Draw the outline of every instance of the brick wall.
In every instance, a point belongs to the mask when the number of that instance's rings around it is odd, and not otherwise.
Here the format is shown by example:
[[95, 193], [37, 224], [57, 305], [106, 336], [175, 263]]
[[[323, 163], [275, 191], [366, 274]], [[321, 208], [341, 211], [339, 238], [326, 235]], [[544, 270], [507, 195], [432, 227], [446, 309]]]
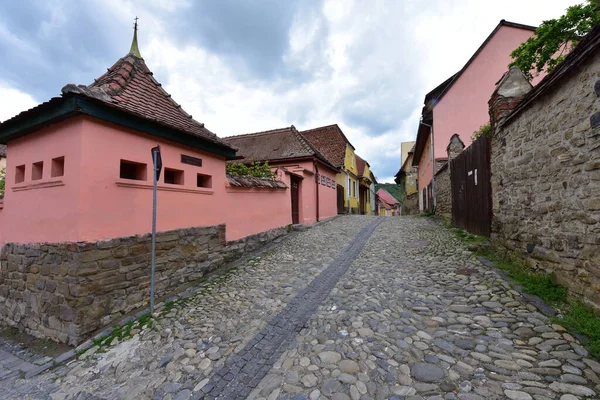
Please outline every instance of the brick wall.
[[525, 258], [531, 267], [555, 273], [559, 281], [580, 297], [600, 308], [600, 127], [590, 124], [591, 118], [600, 108], [600, 100], [594, 89], [600, 79], [600, 54], [594, 53], [589, 59], [530, 104], [514, 118], [499, 127], [493, 134], [491, 167], [492, 171], [493, 211], [492, 240]]
[[452, 197], [451, 186], [450, 171], [449, 166], [445, 166], [442, 170], [441, 168], [435, 176], [435, 185], [436, 207], [436, 214], [444, 214], [451, 215], [452, 211]]
[[[111, 323], [131, 311], [149, 305], [151, 236], [147, 234], [96, 242], [62, 243], [47, 244], [5, 245], [0, 254], [0, 323], [16, 327], [38, 337], [47, 337], [57, 341], [76, 345], [96, 330]], [[234, 259], [287, 232], [287, 227], [276, 228], [229, 243], [225, 242], [225, 225], [189, 228], [157, 233], [156, 272], [156, 296], [163, 296], [181, 291], [208, 274]]]

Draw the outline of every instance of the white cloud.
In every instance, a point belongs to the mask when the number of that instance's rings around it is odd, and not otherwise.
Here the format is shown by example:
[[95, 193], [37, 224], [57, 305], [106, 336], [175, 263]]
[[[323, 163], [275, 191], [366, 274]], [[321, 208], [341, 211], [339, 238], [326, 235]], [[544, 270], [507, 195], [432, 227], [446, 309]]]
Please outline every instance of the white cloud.
[[30, 109], [38, 104], [31, 96], [16, 89], [9, 86], [5, 83], [0, 81], [0, 121], [4, 121], [13, 117], [23, 111]]
[[[222, 136], [276, 128], [293, 124], [302, 129], [338, 122], [355, 147], [357, 152], [369, 161], [375, 174], [383, 181], [390, 180], [400, 165], [400, 142], [414, 139], [424, 95], [452, 74], [459, 70], [501, 19], [535, 25], [546, 19], [558, 16], [576, 0], [507, 0], [496, 2], [472, 0], [385, 1], [326, 0], [322, 8], [301, 7], [290, 24], [288, 50], [283, 56], [281, 73], [263, 76], [253, 75], [240, 63], [216, 51], [201, 47], [202, 40], [182, 40], [178, 30], [186, 24], [174, 25], [173, 16], [190, 5], [189, 0], [173, 2], [129, 0], [125, 1], [108, 0], [93, 6], [102, 7], [123, 26], [129, 26], [136, 13], [140, 18], [140, 49], [155, 76], [185, 109], [210, 129]], [[33, 105], [31, 97], [6, 86], [0, 86], [0, 97], [5, 104], [0, 113], [16, 113]], [[12, 35], [8, 41], [30, 53], [37, 52], [37, 47]], [[43, 26], [42, 33], [68, 23], [58, 14]], [[129, 46], [129, 36], [122, 41], [124, 55]], [[197, 15], [182, 15], [194, 22]], [[105, 66], [97, 65], [98, 76]], [[57, 82], [58, 88], [67, 82]]]

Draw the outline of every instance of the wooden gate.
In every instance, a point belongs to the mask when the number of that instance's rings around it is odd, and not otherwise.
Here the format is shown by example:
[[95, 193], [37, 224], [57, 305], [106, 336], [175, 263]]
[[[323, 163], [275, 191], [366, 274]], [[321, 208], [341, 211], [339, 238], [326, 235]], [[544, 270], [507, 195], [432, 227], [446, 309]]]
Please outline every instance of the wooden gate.
[[344, 214], [345, 212], [344, 204], [345, 190], [343, 186], [338, 184], [337, 185], [337, 210], [338, 214]]
[[483, 135], [474, 142], [460, 154], [452, 160], [450, 166], [452, 193], [452, 221], [454, 225], [465, 229], [477, 235], [490, 237], [492, 214], [492, 203], [490, 157], [490, 143], [487, 136]]
[[291, 200], [292, 224], [299, 224], [299, 191], [300, 179], [294, 176], [291, 176]]

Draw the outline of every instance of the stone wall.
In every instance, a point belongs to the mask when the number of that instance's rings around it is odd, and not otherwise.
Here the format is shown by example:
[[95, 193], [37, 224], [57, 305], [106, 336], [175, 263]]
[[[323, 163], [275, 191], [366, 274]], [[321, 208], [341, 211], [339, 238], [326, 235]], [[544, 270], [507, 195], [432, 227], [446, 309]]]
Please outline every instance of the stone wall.
[[600, 306], [600, 126], [593, 126], [593, 116], [600, 108], [600, 100], [594, 89], [600, 79], [600, 55], [596, 52], [582, 64], [572, 70], [506, 122], [496, 129], [493, 136], [491, 165], [492, 173], [493, 208], [492, 240], [525, 258], [531, 267], [555, 273], [559, 282], [596, 307]]
[[402, 215], [415, 215], [419, 214], [418, 195], [418, 193], [413, 193], [406, 196], [404, 201], [402, 205]]
[[435, 176], [435, 185], [436, 207], [436, 214], [447, 214], [451, 215], [452, 211], [452, 196], [451, 187], [450, 170], [448, 164], [439, 170]]
[[[97, 242], [61, 243], [49, 244], [5, 245], [0, 252], [0, 323], [16, 327], [36, 337], [46, 337], [61, 342], [76, 345], [96, 330], [120, 319], [125, 314], [149, 304], [151, 235], [147, 234]], [[225, 225], [208, 227], [196, 227], [157, 233], [156, 270], [156, 297], [174, 294], [186, 288], [226, 263], [256, 249], [271, 240], [288, 232], [288, 227], [280, 227], [229, 243], [225, 242]]]

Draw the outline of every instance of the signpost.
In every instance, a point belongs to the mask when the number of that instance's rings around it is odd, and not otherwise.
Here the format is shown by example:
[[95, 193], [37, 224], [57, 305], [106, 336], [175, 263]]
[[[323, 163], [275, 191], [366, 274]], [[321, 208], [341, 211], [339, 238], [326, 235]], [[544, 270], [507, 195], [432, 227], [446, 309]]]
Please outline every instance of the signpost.
[[159, 179], [162, 168], [162, 162], [160, 150], [160, 146], [158, 145], [151, 150], [153, 161], [153, 200], [152, 223], [152, 238], [151, 261], [151, 282], [150, 305], [150, 310], [151, 314], [154, 313], [155, 281], [155, 261], [156, 245], [156, 220], [157, 198], [157, 183]]

